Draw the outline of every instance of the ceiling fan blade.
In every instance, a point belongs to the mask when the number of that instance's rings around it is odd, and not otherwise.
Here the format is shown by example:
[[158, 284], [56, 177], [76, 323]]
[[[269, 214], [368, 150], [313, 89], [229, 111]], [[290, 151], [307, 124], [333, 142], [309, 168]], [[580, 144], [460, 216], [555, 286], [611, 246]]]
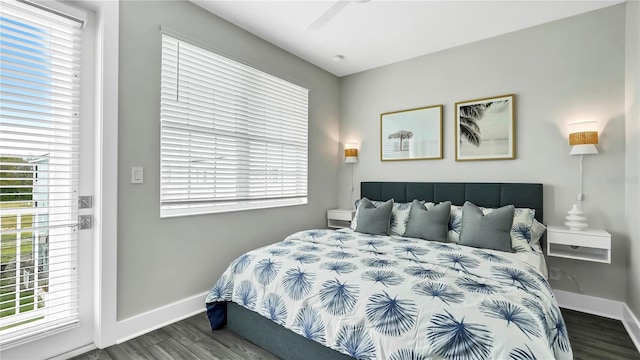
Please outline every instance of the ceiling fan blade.
[[338, 0], [327, 10], [314, 21], [307, 29], [309, 31], [314, 31], [318, 30], [324, 26], [334, 17], [340, 12], [347, 6], [349, 5], [350, 1], [346, 0]]

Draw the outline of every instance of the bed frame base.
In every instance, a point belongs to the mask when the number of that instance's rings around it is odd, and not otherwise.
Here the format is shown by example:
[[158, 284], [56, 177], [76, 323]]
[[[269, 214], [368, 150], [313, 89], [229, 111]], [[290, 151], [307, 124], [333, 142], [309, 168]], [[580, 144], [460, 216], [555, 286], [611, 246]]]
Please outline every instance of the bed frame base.
[[249, 341], [265, 349], [284, 360], [353, 360], [353, 358], [321, 345], [291, 331], [252, 311], [250, 311], [235, 303], [229, 302], [227, 305], [227, 325], [228, 329]]

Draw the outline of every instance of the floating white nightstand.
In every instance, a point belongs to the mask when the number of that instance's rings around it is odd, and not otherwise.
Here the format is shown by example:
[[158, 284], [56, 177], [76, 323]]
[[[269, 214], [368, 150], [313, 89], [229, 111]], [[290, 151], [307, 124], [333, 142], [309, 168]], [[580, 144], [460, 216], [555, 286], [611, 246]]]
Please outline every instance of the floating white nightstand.
[[353, 210], [347, 209], [331, 209], [327, 211], [327, 220], [329, 228], [345, 228], [349, 227], [354, 214]]
[[547, 230], [547, 255], [551, 256], [605, 263], [611, 263], [611, 236], [607, 231], [598, 229], [572, 230], [562, 227], [549, 226]]

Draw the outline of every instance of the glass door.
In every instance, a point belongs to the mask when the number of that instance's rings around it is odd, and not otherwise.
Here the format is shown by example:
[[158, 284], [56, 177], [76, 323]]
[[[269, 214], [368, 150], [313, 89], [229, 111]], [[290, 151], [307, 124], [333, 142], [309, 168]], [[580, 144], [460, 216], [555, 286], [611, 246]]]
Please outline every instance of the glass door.
[[[59, 3], [44, 6], [26, 1], [3, 1], [0, 13], [0, 316], [0, 358], [46, 358], [93, 343], [92, 314], [92, 247], [91, 230], [81, 230], [79, 224], [79, 196], [92, 194], [92, 161], [93, 156], [92, 121], [92, 64], [83, 57], [92, 51], [91, 29], [86, 26], [91, 15]], [[82, 215], [89, 215], [90, 210], [82, 210]]]

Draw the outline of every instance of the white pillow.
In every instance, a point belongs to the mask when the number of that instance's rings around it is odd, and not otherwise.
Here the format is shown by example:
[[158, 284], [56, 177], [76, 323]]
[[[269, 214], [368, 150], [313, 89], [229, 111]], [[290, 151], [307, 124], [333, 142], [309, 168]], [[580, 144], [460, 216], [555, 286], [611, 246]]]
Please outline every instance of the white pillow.
[[412, 203], [410, 202], [408, 203], [394, 203], [391, 215], [390, 224], [390, 231], [394, 234], [400, 235], [401, 236], [405, 234], [406, 230], [407, 222], [408, 222]]
[[463, 206], [459, 206], [451, 205], [451, 212], [449, 222], [449, 228], [447, 238], [448, 236], [448, 242], [458, 243], [459, 239], [462, 221], [462, 210]]
[[531, 240], [529, 243], [532, 245], [538, 244], [540, 239], [546, 230], [546, 226], [543, 224], [539, 222], [534, 218], [532, 223], [531, 230]]

